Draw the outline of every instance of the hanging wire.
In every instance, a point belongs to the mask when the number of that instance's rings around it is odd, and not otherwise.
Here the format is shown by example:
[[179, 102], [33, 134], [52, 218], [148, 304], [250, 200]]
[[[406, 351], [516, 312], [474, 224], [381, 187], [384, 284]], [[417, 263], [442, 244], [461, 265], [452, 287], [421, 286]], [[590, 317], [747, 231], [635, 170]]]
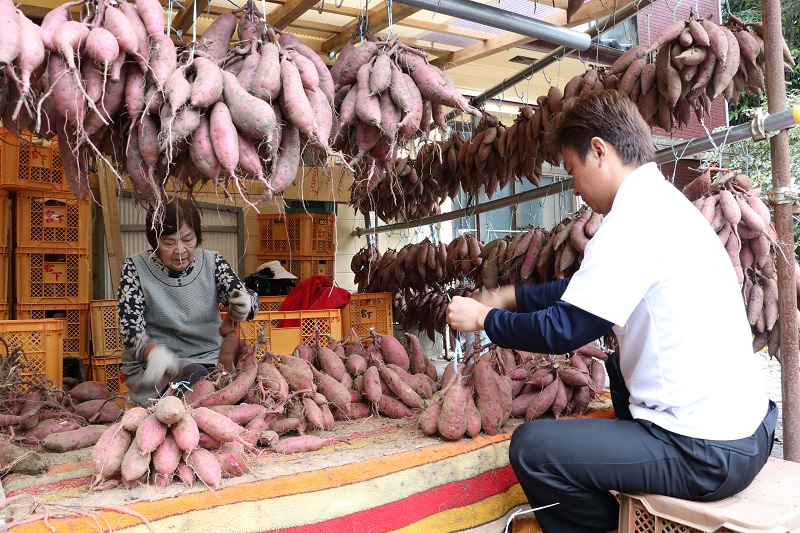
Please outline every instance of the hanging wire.
[[384, 0], [387, 7], [387, 13], [388, 31], [387, 40], [392, 36], [393, 32], [393, 7], [392, 0]]

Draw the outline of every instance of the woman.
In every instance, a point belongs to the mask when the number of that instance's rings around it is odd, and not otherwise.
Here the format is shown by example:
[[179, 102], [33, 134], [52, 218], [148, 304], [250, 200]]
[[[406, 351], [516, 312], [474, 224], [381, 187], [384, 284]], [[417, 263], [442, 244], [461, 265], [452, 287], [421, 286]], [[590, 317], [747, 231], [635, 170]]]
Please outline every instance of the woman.
[[230, 317], [236, 322], [253, 319], [258, 306], [258, 296], [244, 286], [228, 262], [216, 252], [201, 249], [202, 233], [199, 210], [192, 202], [182, 199], [172, 199], [164, 202], [163, 214], [156, 218], [151, 210], [146, 218], [146, 236], [152, 249], [127, 258], [123, 265], [117, 304], [121, 340], [123, 345], [121, 371], [129, 390], [128, 400], [147, 408], [170, 381], [195, 383], [217, 365], [221, 338], [218, 331], [221, 324], [220, 303], [227, 306]]

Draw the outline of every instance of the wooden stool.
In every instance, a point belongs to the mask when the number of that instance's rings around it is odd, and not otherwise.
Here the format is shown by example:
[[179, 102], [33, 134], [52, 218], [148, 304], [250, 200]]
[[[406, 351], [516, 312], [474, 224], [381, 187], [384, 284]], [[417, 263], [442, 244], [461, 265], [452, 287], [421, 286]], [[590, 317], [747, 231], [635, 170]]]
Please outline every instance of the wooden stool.
[[535, 518], [531, 517], [521, 517], [513, 521], [511, 525], [511, 533], [542, 533], [542, 530]]
[[800, 464], [770, 457], [762, 470], [747, 489], [731, 497], [715, 502], [694, 502], [660, 495], [620, 493], [619, 533], [649, 533], [741, 532], [760, 531], [772, 533], [785, 532], [800, 532]]

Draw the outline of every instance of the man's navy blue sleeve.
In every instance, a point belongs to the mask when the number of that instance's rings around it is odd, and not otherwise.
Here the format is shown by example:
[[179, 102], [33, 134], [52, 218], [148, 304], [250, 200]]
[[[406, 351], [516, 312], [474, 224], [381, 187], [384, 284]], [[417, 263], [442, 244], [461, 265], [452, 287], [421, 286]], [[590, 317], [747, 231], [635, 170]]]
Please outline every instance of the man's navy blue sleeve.
[[530, 312], [545, 309], [555, 304], [561, 297], [566, 290], [571, 278], [564, 279], [540, 284], [517, 284], [515, 290], [517, 309], [520, 312]]
[[599, 338], [612, 329], [613, 323], [559, 299], [555, 304], [545, 309], [532, 312], [514, 312], [498, 309], [492, 309], [485, 318], [484, 329], [490, 340], [498, 346], [540, 353], [563, 354], [578, 348]]

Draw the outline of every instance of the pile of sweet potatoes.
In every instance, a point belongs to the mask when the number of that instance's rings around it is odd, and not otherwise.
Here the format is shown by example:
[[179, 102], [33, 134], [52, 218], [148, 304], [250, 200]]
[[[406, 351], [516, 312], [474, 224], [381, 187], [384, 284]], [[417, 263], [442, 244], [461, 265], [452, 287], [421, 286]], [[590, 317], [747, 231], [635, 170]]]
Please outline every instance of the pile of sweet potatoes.
[[474, 353], [456, 367], [454, 361], [449, 364], [441, 379], [442, 389], [419, 417], [419, 426], [426, 435], [439, 435], [449, 440], [457, 440], [465, 436], [474, 437], [482, 431], [490, 436], [499, 433], [504, 423], [511, 417], [531, 420], [549, 414], [557, 419], [563, 415], [584, 413], [593, 397], [598, 397], [605, 384], [605, 368], [601, 360], [605, 358], [605, 352], [588, 345], [569, 354], [555, 356], [514, 351], [493, 346], [484, 354]]

